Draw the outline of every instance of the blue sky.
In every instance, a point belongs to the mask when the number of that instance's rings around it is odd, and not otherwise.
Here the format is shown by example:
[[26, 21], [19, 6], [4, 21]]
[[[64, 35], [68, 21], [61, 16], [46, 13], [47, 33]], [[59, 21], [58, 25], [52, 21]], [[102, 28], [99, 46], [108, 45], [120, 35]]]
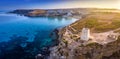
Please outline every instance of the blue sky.
[[56, 3], [63, 2], [63, 0], [0, 0], [0, 9], [12, 9], [25, 8], [32, 8], [37, 5], [38, 6], [42, 6]]
[[120, 7], [119, 3], [120, 4], [119, 2], [120, 0], [0, 0], [0, 10], [5, 10], [9, 9], [7, 10], [12, 9], [26, 9], [24, 8], [29, 9], [27, 8], [31, 9], [36, 8], [43, 9], [47, 9], [62, 8], [72, 8], [87, 7], [99, 7], [103, 8], [101, 7], [106, 8], [119, 8]]
[[39, 5], [45, 4], [54, 3], [52, 1], [48, 0], [0, 0], [0, 9], [8, 9], [21, 8], [27, 8], [28, 7], [29, 9], [29, 6], [37, 4], [41, 4]]

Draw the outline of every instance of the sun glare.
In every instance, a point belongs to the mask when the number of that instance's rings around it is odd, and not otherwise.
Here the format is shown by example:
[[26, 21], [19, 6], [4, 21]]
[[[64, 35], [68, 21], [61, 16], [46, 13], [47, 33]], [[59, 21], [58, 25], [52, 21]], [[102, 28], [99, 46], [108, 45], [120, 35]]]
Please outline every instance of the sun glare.
[[117, 2], [117, 9], [120, 9], [120, 0]]

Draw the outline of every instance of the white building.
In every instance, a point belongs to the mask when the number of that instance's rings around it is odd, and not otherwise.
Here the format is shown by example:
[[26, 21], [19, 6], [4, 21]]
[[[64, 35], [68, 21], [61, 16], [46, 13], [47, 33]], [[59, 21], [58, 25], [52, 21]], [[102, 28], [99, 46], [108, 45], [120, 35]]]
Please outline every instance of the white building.
[[90, 29], [86, 28], [83, 28], [82, 31], [80, 39], [83, 40], [88, 41], [90, 38]]

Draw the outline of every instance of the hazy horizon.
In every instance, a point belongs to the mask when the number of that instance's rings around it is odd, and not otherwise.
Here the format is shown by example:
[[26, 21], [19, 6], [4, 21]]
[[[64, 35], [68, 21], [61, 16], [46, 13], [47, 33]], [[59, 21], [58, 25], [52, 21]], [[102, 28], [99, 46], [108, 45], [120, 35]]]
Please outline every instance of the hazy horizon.
[[116, 9], [120, 9], [120, 0], [10, 0], [12, 1], [6, 0], [1, 0], [0, 5], [0, 9], [2, 10], [6, 10], [21, 9], [53, 9], [68, 8], [108, 8], [112, 9], [112, 8]]

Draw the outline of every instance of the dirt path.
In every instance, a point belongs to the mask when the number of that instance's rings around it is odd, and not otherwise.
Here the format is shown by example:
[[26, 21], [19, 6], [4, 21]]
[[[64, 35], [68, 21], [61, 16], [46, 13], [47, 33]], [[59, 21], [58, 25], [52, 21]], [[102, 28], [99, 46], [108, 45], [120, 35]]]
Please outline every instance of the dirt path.
[[107, 31], [109, 32], [97, 33], [92, 33], [91, 36], [93, 37], [92, 41], [95, 42], [102, 44], [105, 44], [116, 40], [119, 35], [119, 33], [114, 33], [114, 31]]

